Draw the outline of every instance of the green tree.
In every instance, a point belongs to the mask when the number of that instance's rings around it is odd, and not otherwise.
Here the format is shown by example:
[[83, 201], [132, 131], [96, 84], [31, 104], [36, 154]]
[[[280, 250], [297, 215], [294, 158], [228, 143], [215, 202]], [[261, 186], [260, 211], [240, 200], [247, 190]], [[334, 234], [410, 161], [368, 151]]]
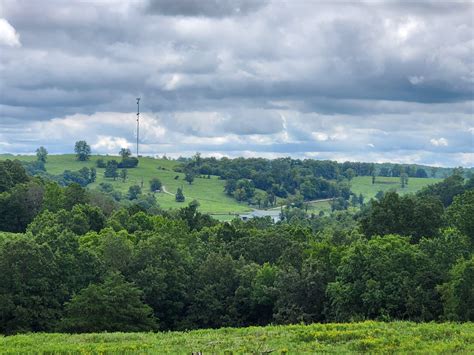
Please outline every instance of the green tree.
[[84, 204], [88, 202], [88, 200], [86, 192], [79, 184], [75, 183], [73, 183], [66, 187], [65, 191], [64, 192], [64, 208], [67, 210], [71, 210], [75, 205], [80, 204]]
[[194, 173], [192, 172], [187, 172], [185, 175], [185, 180], [191, 185], [194, 180]]
[[44, 187], [44, 192], [42, 210], [48, 210], [52, 212], [56, 212], [63, 208], [65, 203], [65, 189], [60, 187], [57, 183], [53, 182], [47, 182]]
[[461, 194], [465, 191], [464, 178], [458, 174], [453, 174], [453, 175], [436, 184], [429, 185], [420, 190], [417, 194], [419, 196], [433, 196], [439, 198], [445, 207], [449, 206], [452, 202], [455, 196]]
[[183, 190], [180, 188], [178, 188], [175, 197], [176, 202], [183, 202], [185, 201], [185, 197], [183, 193]]
[[369, 209], [360, 221], [362, 229], [365, 235], [369, 236], [391, 234], [398, 234], [406, 236], [412, 236], [415, 242], [424, 236], [435, 236], [443, 223], [442, 216], [444, 211], [443, 207], [438, 199], [431, 197], [424, 197], [422, 198], [409, 195], [404, 196], [400, 196], [395, 192], [388, 192], [378, 201], [373, 200]]
[[31, 182], [17, 185], [8, 191], [0, 194], [0, 231], [19, 232], [25, 231], [27, 226], [40, 211], [42, 207], [44, 190], [43, 187], [34, 181]]
[[97, 176], [97, 172], [95, 168], [94, 167], [90, 168], [89, 184], [90, 183], [92, 183], [96, 181]]
[[128, 170], [126, 169], [122, 169], [120, 173], [120, 177], [124, 183], [126, 182], [128, 175]]
[[151, 331], [157, 329], [157, 324], [152, 314], [152, 309], [142, 301], [143, 292], [133, 284], [126, 281], [122, 275], [118, 273], [113, 273], [105, 279], [103, 283], [99, 284], [93, 284], [82, 290], [76, 295], [71, 300], [66, 306], [66, 316], [62, 321], [61, 328], [67, 331], [74, 332], [100, 332], [107, 331], [111, 332], [116, 331], [128, 332]]
[[444, 306], [445, 317], [450, 320], [461, 321], [474, 321], [474, 256], [471, 256], [471, 258], [467, 260], [460, 259], [460, 261], [450, 270], [450, 280], [438, 288], [442, 295]]
[[161, 190], [162, 189], [162, 185], [161, 181], [157, 178], [153, 178], [150, 182], [150, 188], [151, 192], [156, 192]]
[[344, 176], [350, 181], [357, 175], [354, 169], [350, 168], [349, 168], [344, 171]]
[[132, 153], [131, 154], [131, 150], [127, 148], [121, 148], [119, 152], [119, 154], [122, 158], [124, 160], [130, 157]]
[[463, 233], [470, 238], [471, 241], [474, 246], [474, 190], [470, 190], [460, 195], [455, 196], [452, 204], [448, 208], [446, 212], [446, 219], [449, 224], [456, 227]]
[[113, 178], [114, 180], [114, 182], [119, 175], [118, 172], [118, 162], [114, 160], [109, 160], [111, 161], [107, 161], [106, 166], [105, 173], [104, 171], [104, 176], [108, 178]]
[[[184, 225], [168, 225], [160, 228], [160, 233], [149, 233], [146, 239], [141, 240], [137, 245], [134, 251], [130, 268], [130, 275], [135, 284], [144, 291], [144, 301], [153, 308], [154, 313], [160, 320], [160, 328], [165, 330], [172, 329], [182, 326], [185, 312], [194, 292], [192, 288], [193, 263], [190, 249], [191, 245], [184, 242], [183, 238], [186, 234]], [[157, 226], [150, 226], [151, 229]]]
[[329, 311], [331, 319], [338, 321], [349, 321], [353, 319], [404, 318], [422, 318], [432, 304], [433, 291], [432, 287], [425, 287], [424, 283], [430, 272], [426, 257], [419, 253], [417, 245], [411, 245], [407, 239], [394, 235], [388, 235], [383, 237], [376, 237], [368, 241], [361, 241], [353, 243], [341, 261], [336, 281], [329, 283], [327, 290], [329, 298]]
[[0, 161], [0, 193], [8, 190], [14, 186], [18, 184], [28, 182], [29, 178], [24, 168], [18, 160], [10, 160], [8, 159], [4, 161]]
[[257, 191], [254, 196], [254, 199], [260, 209], [261, 208], [263, 204], [264, 206], [267, 204], [268, 204], [268, 197], [266, 192], [262, 191]]
[[80, 161], [85, 161], [89, 160], [91, 152], [91, 149], [87, 142], [83, 140], [76, 142], [74, 151], [75, 151], [77, 159]]
[[57, 283], [60, 271], [55, 263], [56, 258], [47, 244], [37, 244], [30, 235], [17, 234], [6, 238], [0, 234], [0, 334], [10, 334], [20, 332], [28, 332], [51, 331], [56, 323], [60, 315], [61, 305], [60, 300], [61, 296], [61, 286]]
[[138, 185], [133, 185], [129, 187], [128, 194], [128, 199], [131, 200], [136, 200], [138, 197], [142, 192], [141, 187]]
[[40, 162], [46, 163], [47, 159], [48, 151], [42, 146], [36, 150], [36, 152], [37, 160]]

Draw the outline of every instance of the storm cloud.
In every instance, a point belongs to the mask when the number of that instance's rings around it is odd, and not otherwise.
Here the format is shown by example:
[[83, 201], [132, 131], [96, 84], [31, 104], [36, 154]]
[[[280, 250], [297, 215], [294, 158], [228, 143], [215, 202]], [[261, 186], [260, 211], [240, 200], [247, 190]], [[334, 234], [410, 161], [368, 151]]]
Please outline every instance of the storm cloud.
[[234, 156], [287, 156], [345, 160], [416, 162], [449, 166], [474, 166], [474, 7], [472, 2], [359, 2], [227, 1], [156, 0], [136, 1], [103, 0], [99, 2], [64, 1], [0, 0], [0, 152], [30, 153], [43, 144], [56, 153], [72, 151], [71, 141], [87, 138], [97, 153], [116, 153], [120, 146], [132, 146], [134, 140], [136, 97], [140, 97], [143, 114], [143, 152], [152, 155], [185, 155], [200, 151], [203, 155]]

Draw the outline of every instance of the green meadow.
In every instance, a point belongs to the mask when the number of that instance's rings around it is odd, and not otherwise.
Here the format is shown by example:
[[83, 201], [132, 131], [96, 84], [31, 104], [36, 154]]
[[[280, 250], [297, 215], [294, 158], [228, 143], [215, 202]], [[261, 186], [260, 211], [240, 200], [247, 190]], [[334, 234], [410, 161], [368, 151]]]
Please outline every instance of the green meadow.
[[359, 353], [363, 352], [378, 353], [474, 353], [474, 324], [392, 322], [388, 323], [368, 321], [357, 323], [343, 323], [235, 328], [225, 328], [213, 330], [198, 330], [186, 332], [142, 333], [100, 333], [71, 335], [39, 333], [0, 337], [0, 354], [35, 353], [99, 354], [128, 353], [153, 354], [157, 353], [178, 354], [240, 354], [244, 353], [261, 354], [340, 353]]
[[[184, 174], [172, 171], [179, 163], [173, 160], [157, 159], [149, 157], [141, 157], [138, 168], [128, 169], [128, 178], [125, 183], [118, 179], [104, 178], [104, 169], [97, 169], [97, 181], [88, 187], [93, 189], [103, 182], [110, 182], [116, 190], [126, 194], [131, 185], [140, 185], [143, 180], [143, 192], [149, 191], [149, 181], [155, 177], [160, 179], [169, 193], [159, 193], [155, 195], [160, 206], [165, 209], [184, 207], [189, 202], [195, 199], [199, 201], [201, 211], [206, 213], [215, 214], [225, 217], [233, 218], [232, 214], [252, 210], [247, 204], [238, 202], [224, 193], [224, 181], [213, 175], [210, 179], [196, 177], [191, 185], [184, 180]], [[90, 160], [85, 162], [77, 161], [72, 153], [63, 155], [49, 155], [45, 167], [49, 174], [60, 174], [66, 170], [76, 171], [84, 167], [95, 167], [97, 159], [101, 158], [106, 161], [114, 159], [119, 161], [121, 157], [113, 156], [91, 156]], [[22, 156], [0, 155], [0, 159], [17, 159], [27, 161], [34, 161], [36, 156]], [[176, 203], [174, 195], [178, 187], [182, 187], [186, 198], [184, 203]]]
[[351, 180], [351, 191], [357, 195], [362, 194], [367, 202], [371, 198], [375, 197], [378, 191], [386, 192], [390, 190], [395, 190], [400, 194], [414, 193], [428, 185], [436, 183], [442, 180], [438, 178], [409, 178], [408, 183], [403, 189], [401, 186], [399, 177], [376, 177], [375, 184], [372, 184], [372, 176], [357, 176]]

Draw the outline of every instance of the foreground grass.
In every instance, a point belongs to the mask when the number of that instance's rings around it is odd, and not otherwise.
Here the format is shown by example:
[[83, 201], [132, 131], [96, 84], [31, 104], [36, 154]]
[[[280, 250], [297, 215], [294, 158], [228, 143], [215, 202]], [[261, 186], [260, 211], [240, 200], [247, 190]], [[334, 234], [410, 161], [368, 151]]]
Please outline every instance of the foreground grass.
[[461, 324], [449, 323], [444, 324], [400, 322], [385, 323], [368, 321], [359, 323], [298, 325], [237, 328], [226, 328], [215, 330], [201, 330], [186, 332], [148, 333], [112, 333], [69, 335], [65, 334], [28, 334], [5, 337], [0, 337], [0, 354], [27, 353], [118, 353], [198, 353], [242, 353], [271, 354], [329, 352], [333, 353], [348, 352], [393, 352], [416, 353], [451, 353], [455, 352], [474, 353], [474, 323]]

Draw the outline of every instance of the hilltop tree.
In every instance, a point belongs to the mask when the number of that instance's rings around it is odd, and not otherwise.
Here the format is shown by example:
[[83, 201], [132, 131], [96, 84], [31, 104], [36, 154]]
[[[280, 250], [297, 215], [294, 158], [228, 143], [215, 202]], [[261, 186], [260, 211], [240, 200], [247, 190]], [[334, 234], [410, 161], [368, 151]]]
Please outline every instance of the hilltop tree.
[[83, 140], [76, 142], [74, 151], [75, 151], [77, 159], [80, 161], [85, 161], [89, 160], [91, 152], [91, 149], [87, 142]]
[[38, 160], [39, 162], [46, 163], [47, 159], [48, 151], [42, 146], [36, 150], [37, 161]]
[[121, 151], [120, 149], [119, 154], [122, 158], [124, 160], [130, 157], [131, 155], [132, 154], [130, 149], [126, 148], [121, 148]]

